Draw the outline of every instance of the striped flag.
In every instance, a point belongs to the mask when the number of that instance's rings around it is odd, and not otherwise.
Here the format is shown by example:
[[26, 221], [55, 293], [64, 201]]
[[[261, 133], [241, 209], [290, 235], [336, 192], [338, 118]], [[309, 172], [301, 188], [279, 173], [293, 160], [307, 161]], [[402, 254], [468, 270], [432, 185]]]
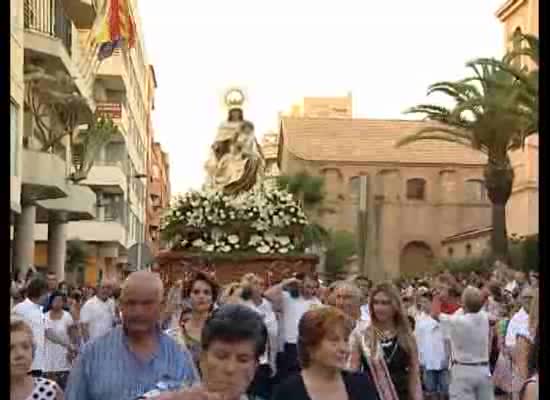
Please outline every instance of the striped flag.
[[119, 48], [125, 43], [128, 48], [134, 48], [136, 40], [136, 31], [135, 22], [132, 16], [128, 2], [130, 0], [110, 0], [100, 25], [96, 40], [100, 45], [98, 57], [101, 60], [111, 57], [114, 51]]

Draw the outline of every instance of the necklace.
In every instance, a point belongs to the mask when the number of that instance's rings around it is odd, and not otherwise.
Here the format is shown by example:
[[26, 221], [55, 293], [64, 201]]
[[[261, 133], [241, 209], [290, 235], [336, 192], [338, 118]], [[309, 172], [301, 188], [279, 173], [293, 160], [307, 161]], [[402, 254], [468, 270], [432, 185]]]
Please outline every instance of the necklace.
[[[382, 348], [382, 351], [386, 364], [390, 364], [394, 357], [398, 346], [398, 342], [397, 338], [392, 338], [394, 339], [388, 339], [384, 341], [380, 341], [380, 344]], [[389, 355], [388, 356], [385, 350], [391, 346], [392, 346], [392, 348]]]

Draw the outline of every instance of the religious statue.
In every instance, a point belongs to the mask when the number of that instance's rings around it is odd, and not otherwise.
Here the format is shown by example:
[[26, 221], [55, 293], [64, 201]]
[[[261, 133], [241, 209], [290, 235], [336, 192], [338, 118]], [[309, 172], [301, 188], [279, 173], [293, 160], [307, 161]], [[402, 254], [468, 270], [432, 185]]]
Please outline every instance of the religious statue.
[[263, 175], [264, 161], [261, 150], [254, 133], [254, 126], [251, 122], [244, 119], [242, 107], [244, 100], [244, 93], [239, 89], [230, 89], [225, 96], [225, 103], [228, 109], [228, 119], [220, 124], [217, 135], [211, 147], [210, 155], [205, 166], [207, 177], [206, 188], [221, 191], [226, 194], [232, 195], [251, 190], [256, 184], [260, 182]]

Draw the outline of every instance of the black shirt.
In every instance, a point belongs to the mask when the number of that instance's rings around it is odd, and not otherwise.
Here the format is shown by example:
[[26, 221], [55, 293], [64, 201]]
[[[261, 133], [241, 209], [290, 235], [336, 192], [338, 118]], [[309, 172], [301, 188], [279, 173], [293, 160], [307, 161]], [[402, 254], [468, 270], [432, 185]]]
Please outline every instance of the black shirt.
[[[333, 399], [336, 400], [377, 400], [377, 396], [376, 391], [371, 382], [367, 374], [342, 371], [342, 376], [347, 394], [347, 399]], [[309, 395], [306, 388], [301, 374], [297, 374], [284, 381], [280, 386], [276, 387], [272, 400], [312, 400]]]

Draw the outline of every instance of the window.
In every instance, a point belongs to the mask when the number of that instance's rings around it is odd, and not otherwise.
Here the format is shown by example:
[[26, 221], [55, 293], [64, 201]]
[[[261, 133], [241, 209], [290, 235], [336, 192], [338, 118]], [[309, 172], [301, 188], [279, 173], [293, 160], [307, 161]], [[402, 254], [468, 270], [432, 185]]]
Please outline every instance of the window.
[[353, 204], [357, 204], [359, 203], [360, 193], [360, 178], [359, 176], [355, 176], [350, 179], [349, 184], [349, 194]]
[[425, 191], [426, 181], [421, 178], [415, 178], [407, 180], [407, 199], [414, 200], [425, 200]]
[[451, 247], [450, 246], [447, 250], [448, 256], [451, 257], [452, 257], [454, 253], [454, 249]]
[[[514, 31], [512, 38], [512, 47], [514, 52], [517, 52], [521, 50], [522, 42], [522, 37], [521, 39], [522, 32], [521, 28], [517, 27]], [[515, 66], [519, 68], [521, 67], [521, 58], [517, 57], [514, 61]]]
[[17, 166], [18, 150], [17, 152], [18, 144], [18, 109], [16, 105], [12, 102], [10, 102], [10, 176], [17, 176]]
[[472, 252], [472, 246], [469, 242], [465, 247], [465, 251], [467, 256], [470, 256]]
[[482, 202], [487, 200], [487, 194], [485, 185], [483, 181], [481, 180], [472, 179], [465, 182], [465, 202]]

